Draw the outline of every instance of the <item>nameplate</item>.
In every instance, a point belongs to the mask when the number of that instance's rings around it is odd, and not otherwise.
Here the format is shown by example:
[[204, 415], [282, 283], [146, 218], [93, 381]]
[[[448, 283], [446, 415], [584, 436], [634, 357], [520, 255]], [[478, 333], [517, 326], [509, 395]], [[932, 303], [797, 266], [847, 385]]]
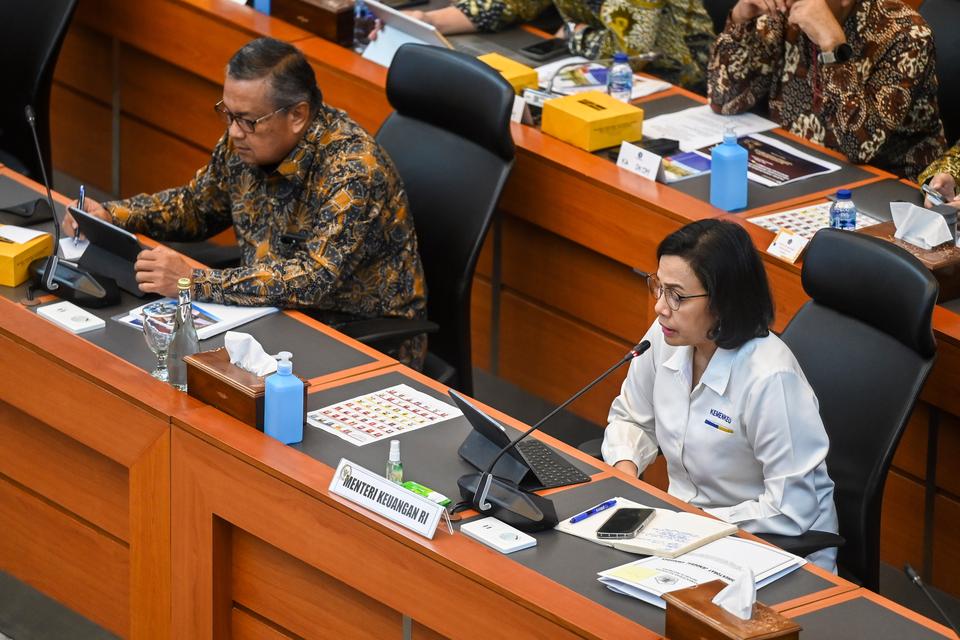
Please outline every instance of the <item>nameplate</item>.
[[767, 253], [787, 262], [792, 264], [796, 262], [805, 249], [808, 243], [807, 239], [785, 228], [780, 228], [777, 232], [773, 241], [767, 249]]
[[657, 178], [662, 160], [660, 156], [624, 140], [621, 145], [617, 161], [617, 166], [647, 179], [655, 181]]
[[428, 500], [342, 457], [329, 487], [331, 492], [374, 512], [416, 533], [432, 539], [444, 512], [444, 507]]
[[514, 96], [514, 100], [511, 115], [511, 121], [520, 124], [533, 125], [533, 121], [529, 106], [525, 100], [520, 96]]

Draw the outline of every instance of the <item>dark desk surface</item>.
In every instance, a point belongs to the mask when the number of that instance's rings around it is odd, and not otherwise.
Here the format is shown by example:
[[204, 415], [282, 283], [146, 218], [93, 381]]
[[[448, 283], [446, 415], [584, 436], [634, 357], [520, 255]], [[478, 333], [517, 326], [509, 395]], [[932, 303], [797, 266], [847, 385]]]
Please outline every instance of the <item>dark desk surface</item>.
[[801, 638], [815, 638], [819, 640], [848, 640], [862, 638], [873, 640], [939, 640], [945, 637], [952, 638], [957, 637], [945, 627], [885, 599], [870, 591], [859, 589], [853, 592], [836, 596], [808, 605], [789, 610], [785, 614], [802, 626]]

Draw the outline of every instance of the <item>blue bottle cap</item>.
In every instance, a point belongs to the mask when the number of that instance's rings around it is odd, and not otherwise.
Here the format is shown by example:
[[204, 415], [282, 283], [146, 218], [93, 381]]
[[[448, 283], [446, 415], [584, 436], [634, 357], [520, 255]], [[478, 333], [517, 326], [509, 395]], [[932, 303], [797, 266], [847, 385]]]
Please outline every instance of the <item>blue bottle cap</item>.
[[841, 189], [837, 191], [836, 196], [838, 200], [847, 200], [851, 199], [851, 191], [848, 189]]
[[613, 59], [614, 63], [628, 63], [629, 59], [626, 53], [622, 52], [618, 52], [614, 54]]

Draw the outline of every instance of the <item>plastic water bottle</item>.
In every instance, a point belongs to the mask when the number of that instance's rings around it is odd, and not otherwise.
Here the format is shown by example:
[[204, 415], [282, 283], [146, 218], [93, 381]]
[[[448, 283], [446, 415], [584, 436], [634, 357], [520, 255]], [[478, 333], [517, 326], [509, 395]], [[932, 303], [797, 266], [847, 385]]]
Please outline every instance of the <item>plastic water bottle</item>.
[[184, 356], [193, 355], [199, 351], [199, 341], [193, 319], [191, 293], [191, 279], [181, 277], [178, 281], [178, 304], [167, 354], [169, 384], [181, 391], [187, 391], [187, 365], [183, 360]]
[[362, 53], [370, 41], [369, 36], [375, 25], [376, 18], [369, 9], [364, 0], [355, 0], [354, 11], [354, 25], [353, 29], [354, 49], [357, 53]]
[[270, 15], [271, 9], [270, 0], [254, 0], [253, 5], [255, 10], [265, 14]]
[[851, 191], [846, 189], [837, 190], [835, 201], [831, 205], [829, 211], [830, 228], [853, 231], [856, 226], [857, 209], [851, 198]]
[[266, 379], [264, 406], [264, 433], [287, 445], [303, 441], [303, 382], [292, 373], [292, 353], [284, 351], [278, 354], [277, 372]]
[[712, 149], [711, 158], [710, 203], [715, 207], [728, 211], [742, 209], [747, 206], [748, 163], [748, 153], [746, 149], [737, 144], [737, 137], [735, 131], [729, 129], [724, 132], [723, 142]]
[[630, 102], [632, 92], [633, 76], [633, 72], [626, 54], [622, 52], [619, 52], [614, 55], [613, 64], [610, 69], [607, 78], [607, 88], [608, 94], [617, 99], [626, 102]]

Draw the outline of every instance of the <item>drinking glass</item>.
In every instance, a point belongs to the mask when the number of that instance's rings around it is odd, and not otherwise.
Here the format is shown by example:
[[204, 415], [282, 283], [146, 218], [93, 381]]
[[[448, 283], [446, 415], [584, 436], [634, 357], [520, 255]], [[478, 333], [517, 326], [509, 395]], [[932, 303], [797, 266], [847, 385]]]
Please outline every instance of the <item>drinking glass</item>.
[[176, 302], [168, 301], [160, 301], [149, 304], [141, 310], [141, 317], [145, 339], [152, 352], [157, 356], [156, 368], [150, 373], [153, 377], [164, 382], [168, 382], [167, 355], [173, 331], [174, 318], [177, 308]]

